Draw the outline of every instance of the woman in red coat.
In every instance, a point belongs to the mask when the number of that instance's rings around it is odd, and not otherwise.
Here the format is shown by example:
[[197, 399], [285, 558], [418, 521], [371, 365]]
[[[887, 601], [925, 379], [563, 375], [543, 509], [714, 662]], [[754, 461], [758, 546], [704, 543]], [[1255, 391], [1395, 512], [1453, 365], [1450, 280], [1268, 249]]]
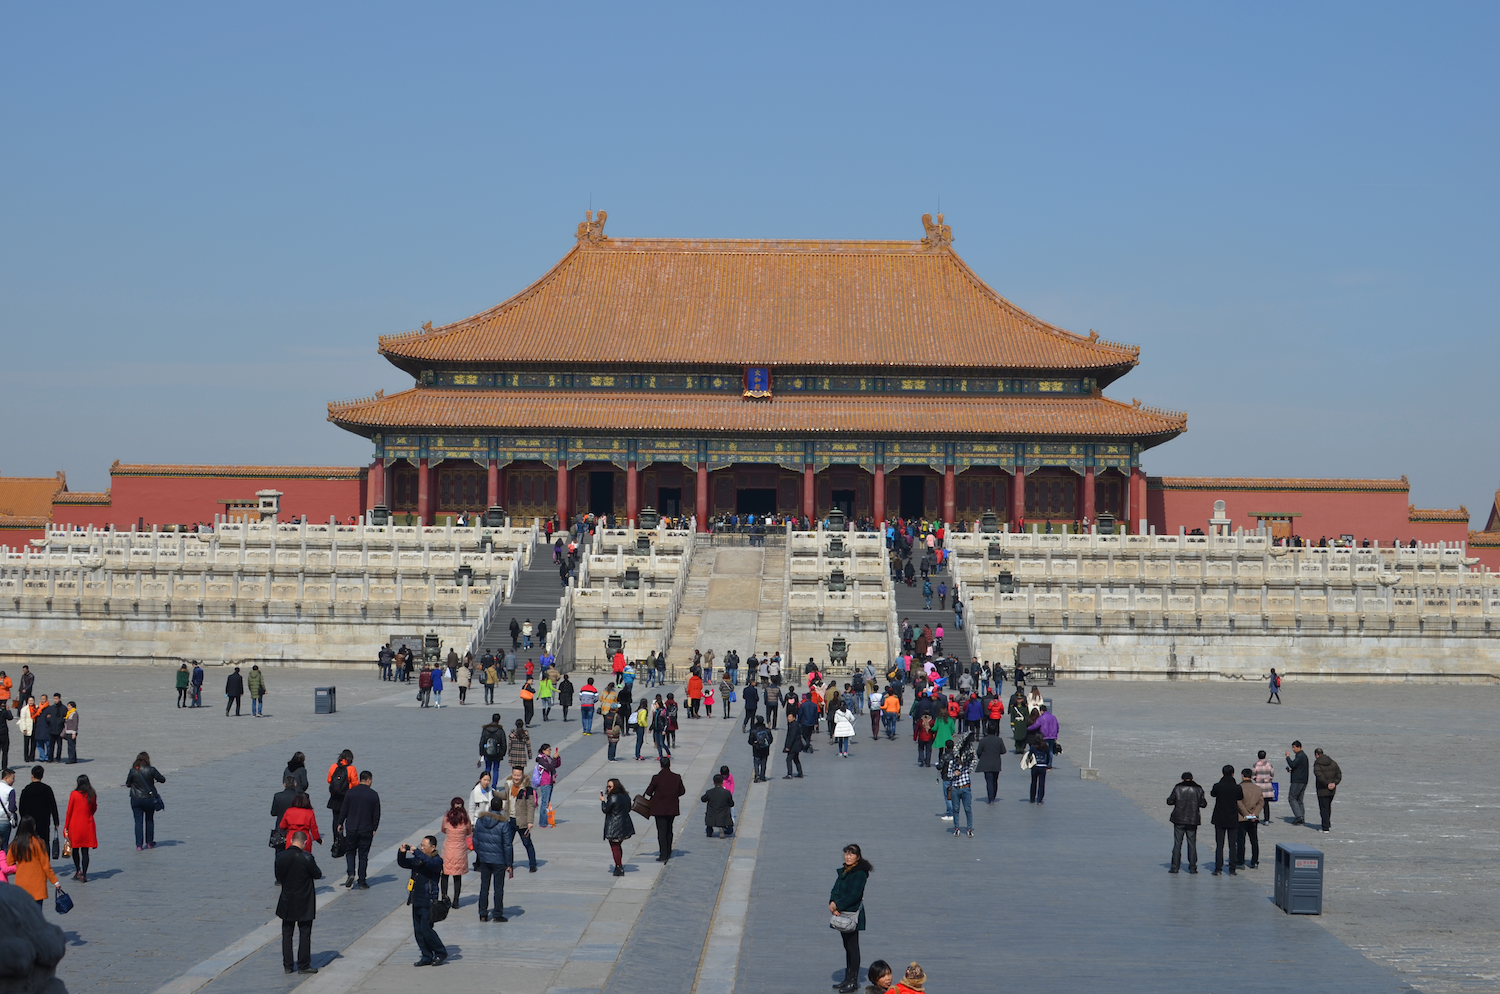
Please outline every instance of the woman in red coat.
[[307, 792], [299, 792], [281, 818], [278, 827], [286, 832], [288, 838], [297, 830], [307, 831], [310, 839], [321, 844], [322, 840], [316, 821], [316, 815]]
[[703, 679], [695, 673], [689, 676], [686, 686], [686, 696], [688, 704], [688, 718], [699, 718], [698, 712], [703, 692]]
[[87, 775], [80, 775], [67, 803], [64, 825], [64, 837], [71, 848], [75, 869], [73, 879], [87, 883], [90, 850], [98, 847], [95, 820], [98, 804], [97, 795]]

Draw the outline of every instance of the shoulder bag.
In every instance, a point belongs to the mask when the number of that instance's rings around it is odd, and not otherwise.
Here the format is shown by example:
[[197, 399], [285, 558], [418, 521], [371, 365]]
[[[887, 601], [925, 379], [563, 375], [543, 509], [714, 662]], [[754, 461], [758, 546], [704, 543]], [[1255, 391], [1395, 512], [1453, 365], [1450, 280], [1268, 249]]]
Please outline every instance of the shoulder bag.
[[271, 830], [268, 843], [269, 848], [278, 849], [284, 848], [286, 843], [287, 831], [278, 827]]
[[631, 807], [633, 813], [649, 818], [651, 805], [649, 799], [643, 794], [636, 794], [632, 800]]
[[346, 837], [343, 832], [335, 831], [333, 840], [330, 846], [329, 855], [331, 859], [338, 859], [344, 857], [348, 849], [348, 845]]
[[444, 897], [432, 902], [430, 908], [430, 919], [432, 923], [438, 923], [443, 921], [447, 918], [452, 906], [451, 902], [448, 898]]
[[862, 905], [851, 912], [835, 912], [831, 914], [830, 927], [842, 933], [852, 932], [858, 930], [859, 916]]

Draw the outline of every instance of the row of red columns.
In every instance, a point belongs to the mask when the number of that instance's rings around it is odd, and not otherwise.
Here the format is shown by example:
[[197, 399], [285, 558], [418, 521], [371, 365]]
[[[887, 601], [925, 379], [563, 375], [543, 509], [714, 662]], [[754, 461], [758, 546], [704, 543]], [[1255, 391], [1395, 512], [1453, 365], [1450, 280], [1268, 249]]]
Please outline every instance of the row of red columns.
[[[1127, 522], [1146, 517], [1146, 478], [1143, 468], [1135, 467], [1130, 473], [1125, 500], [1124, 518]], [[423, 524], [432, 521], [433, 498], [429, 460], [421, 457], [418, 462], [418, 515]], [[699, 531], [708, 531], [708, 466], [700, 462], [697, 467], [696, 505]], [[638, 462], [627, 463], [627, 520], [634, 521], [640, 516]], [[802, 510], [807, 519], [814, 520], [816, 512], [816, 479], [813, 464], [804, 464]], [[1096, 478], [1094, 466], [1087, 466], [1083, 478], [1083, 519], [1092, 522], [1096, 519]], [[557, 516], [563, 522], [569, 521], [569, 472], [565, 464], [560, 464], [557, 471]], [[504, 487], [503, 470], [495, 459], [488, 462], [487, 496], [490, 507], [501, 503]], [[385, 504], [385, 469], [383, 460], [377, 459], [370, 468], [370, 506]], [[955, 516], [955, 467], [947, 466], [944, 474], [942, 502], [943, 520], [951, 522]], [[885, 525], [885, 467], [877, 464], [874, 473], [874, 489], [878, 528]], [[1011, 508], [1025, 508], [1025, 468], [1018, 466], [1013, 473]], [[1024, 527], [1024, 511], [1014, 515], [1011, 522], [1018, 530]]]

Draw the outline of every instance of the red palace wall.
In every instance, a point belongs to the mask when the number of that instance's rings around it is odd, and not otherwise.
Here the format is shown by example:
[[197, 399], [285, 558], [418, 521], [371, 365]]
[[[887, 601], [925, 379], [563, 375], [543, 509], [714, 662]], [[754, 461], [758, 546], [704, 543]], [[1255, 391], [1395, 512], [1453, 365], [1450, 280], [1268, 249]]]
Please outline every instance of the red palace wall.
[[112, 469], [109, 506], [53, 504], [53, 527], [112, 525], [123, 531], [142, 523], [147, 531], [154, 525], [207, 523], [226, 511], [223, 499], [253, 500], [257, 490], [276, 490], [282, 492], [280, 520], [303, 515], [313, 522], [327, 522], [331, 515], [341, 523], [364, 512], [367, 470], [363, 467], [152, 467], [156, 472]]
[[1253, 531], [1259, 524], [1253, 513], [1295, 514], [1291, 527], [1292, 534], [1310, 541], [1350, 534], [1359, 542], [1367, 538], [1387, 546], [1397, 538], [1404, 544], [1415, 538], [1420, 542], [1467, 541], [1467, 521], [1412, 521], [1407, 480], [1314, 480], [1165, 478], [1150, 478], [1148, 493], [1148, 520], [1159, 533], [1176, 533], [1179, 528], [1208, 530], [1208, 519], [1213, 516], [1215, 500], [1223, 500], [1232, 527]]

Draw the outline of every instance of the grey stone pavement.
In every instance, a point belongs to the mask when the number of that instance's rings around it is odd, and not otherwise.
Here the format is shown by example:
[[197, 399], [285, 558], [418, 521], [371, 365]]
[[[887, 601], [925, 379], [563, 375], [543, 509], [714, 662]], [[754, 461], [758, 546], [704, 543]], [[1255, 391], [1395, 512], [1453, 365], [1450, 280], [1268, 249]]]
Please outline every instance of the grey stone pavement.
[[[1162, 990], [1495, 991], [1495, 805], [1495, 687], [1287, 686], [1279, 709], [1242, 684], [1080, 683], [1053, 689], [1067, 749], [1041, 809], [1021, 802], [1027, 780], [1009, 755], [996, 805], [976, 804], [976, 839], [944, 835], [939, 788], [906, 740], [870, 742], [867, 722], [847, 761], [819, 741], [805, 780], [749, 786], [749, 757], [738, 719], [685, 722], [675, 762], [689, 783], [672, 863], [657, 865], [655, 831], [639, 817], [624, 879], [609, 876], [596, 798], [606, 776], [617, 775], [636, 793], [656, 766], [632, 761], [633, 742], [621, 741], [621, 763], [603, 763], [604, 736], [580, 737], [577, 722], [534, 725], [534, 741], [562, 741], [566, 774], [555, 795], [559, 827], [537, 832], [540, 872], [520, 872], [506, 887], [507, 924], [476, 921], [477, 877], [466, 878], [463, 903], [439, 929], [455, 956], [434, 979], [453, 991], [826, 991], [843, 970], [839, 941], [827, 926], [826, 897], [844, 842], [859, 841], [874, 864], [862, 958], [923, 962], [934, 989]], [[201, 711], [177, 711], [168, 667], [45, 667], [36, 686], [81, 701], [83, 765], [47, 770], [61, 801], [77, 772], [91, 774], [102, 796], [92, 882], [69, 887], [78, 907], [63, 920], [70, 948], [59, 972], [72, 991], [367, 991], [411, 989], [413, 951], [403, 880], [388, 851], [432, 829], [450, 797], [467, 793], [474, 780], [478, 728], [492, 709], [479, 704], [420, 711], [405, 686], [378, 682], [371, 673], [273, 669], [267, 719], [225, 718], [216, 692]], [[1263, 830], [1263, 867], [1239, 879], [1167, 875], [1166, 793], [1184, 767], [1207, 777], [1223, 761], [1245, 766], [1258, 747], [1278, 755], [1294, 736], [1339, 758], [1347, 780], [1329, 836], [1275, 823]], [[342, 747], [375, 773], [385, 812], [371, 864], [371, 891], [344, 891], [341, 866], [314, 847], [327, 878], [313, 935], [317, 978], [281, 974], [267, 833], [269, 800], [288, 755], [305, 750], [317, 780]], [[1286, 916], [1271, 904], [1271, 847], [1282, 838], [1326, 846], [1329, 881], [1323, 917]], [[135, 853], [123, 777], [130, 758], [145, 747], [167, 775], [156, 851]], [[721, 762], [736, 772], [738, 836], [705, 840], [697, 795]], [[338, 684], [339, 714], [312, 715], [312, 686]], [[1078, 780], [1092, 723], [1102, 783]], [[518, 713], [513, 688], [503, 687], [498, 708], [509, 723]], [[224, 673], [210, 669], [210, 691], [219, 690]]]

